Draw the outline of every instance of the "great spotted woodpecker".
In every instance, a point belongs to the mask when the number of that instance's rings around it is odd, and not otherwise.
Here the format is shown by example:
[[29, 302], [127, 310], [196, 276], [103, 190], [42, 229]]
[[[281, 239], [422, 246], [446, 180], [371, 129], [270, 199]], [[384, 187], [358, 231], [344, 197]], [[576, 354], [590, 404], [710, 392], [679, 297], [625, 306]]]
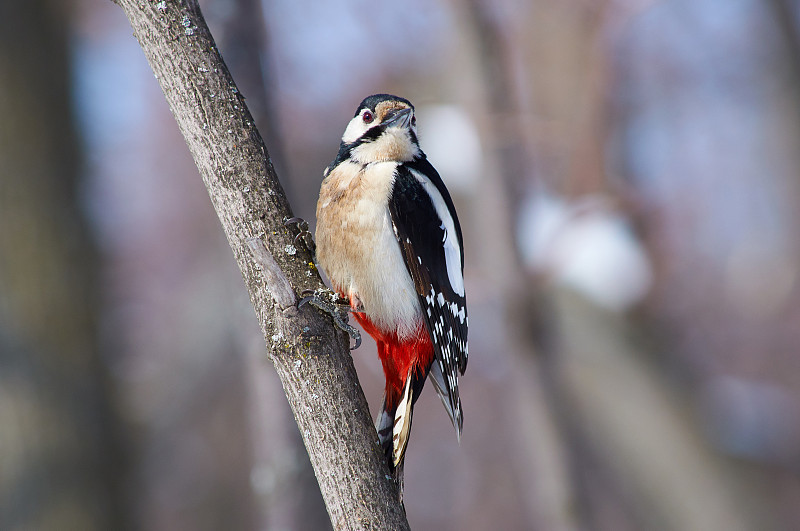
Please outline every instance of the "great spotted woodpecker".
[[442, 180], [418, 145], [415, 110], [409, 100], [382, 93], [365, 98], [346, 128], [336, 158], [325, 171], [316, 212], [316, 258], [337, 293], [347, 299], [359, 324], [375, 339], [386, 380], [382, 410], [376, 422], [379, 439], [394, 475], [402, 485], [402, 469], [411, 426], [412, 410], [429, 376], [460, 438], [463, 419], [457, 378], [466, 370], [468, 352], [467, 337], [468, 322], [463, 274], [464, 255], [460, 225], [450, 196]]

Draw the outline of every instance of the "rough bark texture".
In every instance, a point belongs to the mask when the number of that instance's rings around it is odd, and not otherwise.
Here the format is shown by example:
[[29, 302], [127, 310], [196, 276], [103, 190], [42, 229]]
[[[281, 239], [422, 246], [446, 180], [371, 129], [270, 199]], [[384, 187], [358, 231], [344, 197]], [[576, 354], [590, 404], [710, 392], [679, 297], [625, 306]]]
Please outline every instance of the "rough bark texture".
[[408, 529], [406, 518], [387, 470], [349, 352], [349, 336], [333, 328], [331, 319], [307, 305], [299, 309], [282, 296], [273, 296], [270, 290], [279, 291], [266, 280], [247, 241], [260, 238], [295, 292], [323, 287], [307, 249], [293, 242], [296, 230], [283, 224], [292, 213], [269, 160], [268, 153], [239, 92], [223, 62], [197, 5], [194, 0], [168, 1], [117, 0], [125, 12], [155, 74], [201, 174], [242, 273], [274, 363], [301, 432], [335, 529]]

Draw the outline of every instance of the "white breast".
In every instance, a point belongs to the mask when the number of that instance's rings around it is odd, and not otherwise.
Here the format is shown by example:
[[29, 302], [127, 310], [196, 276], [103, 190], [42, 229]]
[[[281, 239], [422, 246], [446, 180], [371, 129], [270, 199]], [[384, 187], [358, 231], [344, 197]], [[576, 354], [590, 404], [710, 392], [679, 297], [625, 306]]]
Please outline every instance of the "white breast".
[[413, 283], [403, 260], [400, 248], [395, 237], [388, 207], [388, 198], [393, 185], [396, 162], [384, 162], [364, 166], [346, 161], [331, 172], [323, 182], [317, 210], [317, 260], [328, 276], [334, 288], [361, 301], [365, 312], [373, 323], [386, 332], [394, 331], [402, 338], [409, 338], [417, 332], [422, 316]]

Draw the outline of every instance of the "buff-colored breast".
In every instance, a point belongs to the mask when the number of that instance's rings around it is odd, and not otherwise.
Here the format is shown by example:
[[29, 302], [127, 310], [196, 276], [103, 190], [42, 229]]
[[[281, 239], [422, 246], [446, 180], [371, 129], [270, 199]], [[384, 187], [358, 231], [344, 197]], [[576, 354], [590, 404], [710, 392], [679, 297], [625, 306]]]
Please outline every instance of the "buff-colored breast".
[[359, 300], [368, 318], [378, 327], [387, 332], [394, 331], [402, 338], [411, 337], [417, 330], [421, 317], [421, 311], [412, 280], [406, 268], [393, 231], [388, 205], [388, 198], [392, 188], [396, 162], [383, 162], [367, 165], [347, 161], [334, 168], [323, 181], [317, 208], [316, 244], [318, 265], [325, 271], [335, 290], [350, 298]]

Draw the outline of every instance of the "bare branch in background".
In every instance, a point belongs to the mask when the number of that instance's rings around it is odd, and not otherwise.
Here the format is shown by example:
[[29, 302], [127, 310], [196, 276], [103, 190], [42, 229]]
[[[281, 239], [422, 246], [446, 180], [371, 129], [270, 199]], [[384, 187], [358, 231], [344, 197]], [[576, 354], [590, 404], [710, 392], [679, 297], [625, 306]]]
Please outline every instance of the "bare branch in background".
[[220, 56], [195, 0], [141, 3], [134, 0], [119, 0], [156, 76], [203, 179], [244, 278], [263, 333], [307, 449], [335, 529], [408, 529], [408, 524], [390, 478], [349, 353], [349, 337], [333, 329], [330, 319], [306, 307], [281, 309], [269, 291], [276, 288], [265, 281], [248, 244], [248, 238], [260, 238], [295, 291], [323, 288], [308, 251], [293, 242], [294, 233], [283, 224], [293, 214], [269, 160], [268, 154], [245, 103]]

